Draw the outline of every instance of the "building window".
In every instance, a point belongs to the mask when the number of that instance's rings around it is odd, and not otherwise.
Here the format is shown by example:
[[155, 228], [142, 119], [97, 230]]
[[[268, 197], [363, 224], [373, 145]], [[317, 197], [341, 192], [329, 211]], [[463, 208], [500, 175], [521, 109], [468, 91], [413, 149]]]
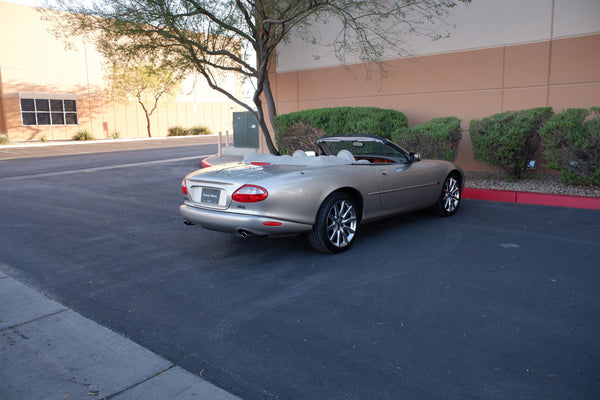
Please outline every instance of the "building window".
[[66, 95], [20, 94], [20, 100], [22, 119], [22, 124], [26, 126], [31, 125], [78, 125], [77, 104], [77, 100], [72, 95]]

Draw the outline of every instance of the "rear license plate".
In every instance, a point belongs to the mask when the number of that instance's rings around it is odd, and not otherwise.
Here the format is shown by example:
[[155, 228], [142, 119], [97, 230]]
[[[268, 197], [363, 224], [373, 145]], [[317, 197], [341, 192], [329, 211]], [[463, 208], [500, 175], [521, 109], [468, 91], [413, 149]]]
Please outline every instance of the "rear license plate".
[[219, 204], [220, 196], [220, 190], [216, 189], [203, 188], [202, 190], [201, 197], [201, 203], [212, 204], [218, 205]]

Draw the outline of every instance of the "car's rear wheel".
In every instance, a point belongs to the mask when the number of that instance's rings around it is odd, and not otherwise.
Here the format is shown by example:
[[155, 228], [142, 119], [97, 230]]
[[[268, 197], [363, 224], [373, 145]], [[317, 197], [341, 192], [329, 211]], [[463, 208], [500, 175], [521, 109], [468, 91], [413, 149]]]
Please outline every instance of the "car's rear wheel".
[[454, 215], [460, 206], [461, 196], [461, 181], [459, 176], [455, 173], [450, 173], [447, 177], [443, 184], [441, 193], [436, 204], [433, 209], [439, 216], [450, 216]]
[[357, 210], [354, 201], [344, 193], [336, 192], [326, 198], [319, 209], [313, 229], [307, 234], [311, 245], [318, 251], [329, 253], [337, 253], [348, 249], [353, 244], [358, 225]]

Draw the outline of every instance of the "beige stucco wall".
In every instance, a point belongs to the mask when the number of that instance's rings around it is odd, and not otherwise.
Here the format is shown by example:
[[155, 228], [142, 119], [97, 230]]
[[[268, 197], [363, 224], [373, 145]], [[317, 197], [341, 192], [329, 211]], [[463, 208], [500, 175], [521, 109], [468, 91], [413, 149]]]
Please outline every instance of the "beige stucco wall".
[[[444, 116], [458, 116], [462, 121], [463, 135], [457, 161], [466, 170], [490, 169], [487, 165], [474, 160], [468, 128], [470, 121], [504, 111], [550, 106], [558, 113], [566, 108], [600, 106], [600, 18], [589, 18], [588, 14], [597, 11], [600, 16], [600, 2], [587, 0], [573, 0], [568, 8], [564, 0], [534, 0], [539, 9], [526, 2], [512, 0], [502, 3], [502, 11], [497, 10], [499, 1], [478, 0], [477, 17], [471, 22], [462, 14], [456, 18], [463, 22], [462, 32], [475, 32], [477, 27], [483, 27], [481, 38], [460, 34], [460, 43], [436, 44], [427, 50], [438, 48], [454, 50], [383, 61], [387, 77], [382, 78], [373, 66], [363, 64], [318, 66], [322, 59], [315, 61], [310, 54], [317, 49], [297, 42], [289, 44], [280, 53], [277, 69], [272, 78], [279, 114], [313, 108], [347, 106], [372, 106], [395, 109], [406, 114], [411, 125]], [[533, 30], [529, 31], [519, 24], [522, 18], [503, 20], [504, 25], [496, 37], [490, 27], [484, 27], [487, 21], [494, 27], [493, 16], [497, 12], [518, 14], [536, 18], [528, 26]], [[295, 67], [281, 57], [294, 52]], [[571, 26], [577, 23], [576, 15], [586, 15], [578, 26]], [[513, 42], [501, 45], [502, 40]], [[558, 36], [557, 32], [571, 36]], [[547, 172], [542, 168], [538, 168], [538, 172]], [[335, 64], [330, 58], [326, 63]]]
[[[145, 117], [139, 105], [134, 103], [124, 104], [114, 104], [107, 100], [104, 91], [104, 60], [96, 51], [93, 45], [80, 40], [75, 40], [75, 48], [67, 50], [62, 39], [56, 39], [49, 31], [50, 23], [42, 20], [39, 12], [33, 8], [0, 1], [0, 130], [8, 133], [11, 140], [17, 141], [69, 139], [80, 130], [87, 129], [96, 139], [109, 138], [116, 132], [123, 138], [147, 137]], [[200, 80], [188, 79], [183, 85], [180, 94], [157, 108], [151, 118], [152, 136], [166, 136], [168, 128], [174, 126], [190, 127], [200, 125], [209, 127], [214, 133], [232, 131], [232, 112], [242, 109], [222, 95], [210, 89]], [[19, 93], [54, 94], [77, 95], [78, 125], [36, 126], [26, 126], [22, 125]], [[232, 75], [226, 78], [226, 85], [241, 97], [242, 93], [241, 80]]]

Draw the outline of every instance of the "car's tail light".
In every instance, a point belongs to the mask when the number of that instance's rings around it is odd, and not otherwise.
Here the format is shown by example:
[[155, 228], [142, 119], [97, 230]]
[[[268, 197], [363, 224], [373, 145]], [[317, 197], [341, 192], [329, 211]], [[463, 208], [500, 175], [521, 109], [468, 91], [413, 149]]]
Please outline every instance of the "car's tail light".
[[250, 203], [259, 202], [265, 200], [268, 196], [267, 190], [259, 186], [251, 185], [244, 185], [235, 191], [232, 195], [232, 200], [237, 202], [246, 203]]
[[186, 195], [188, 194], [187, 183], [186, 179], [184, 178], [181, 184], [181, 189], [183, 194]]

